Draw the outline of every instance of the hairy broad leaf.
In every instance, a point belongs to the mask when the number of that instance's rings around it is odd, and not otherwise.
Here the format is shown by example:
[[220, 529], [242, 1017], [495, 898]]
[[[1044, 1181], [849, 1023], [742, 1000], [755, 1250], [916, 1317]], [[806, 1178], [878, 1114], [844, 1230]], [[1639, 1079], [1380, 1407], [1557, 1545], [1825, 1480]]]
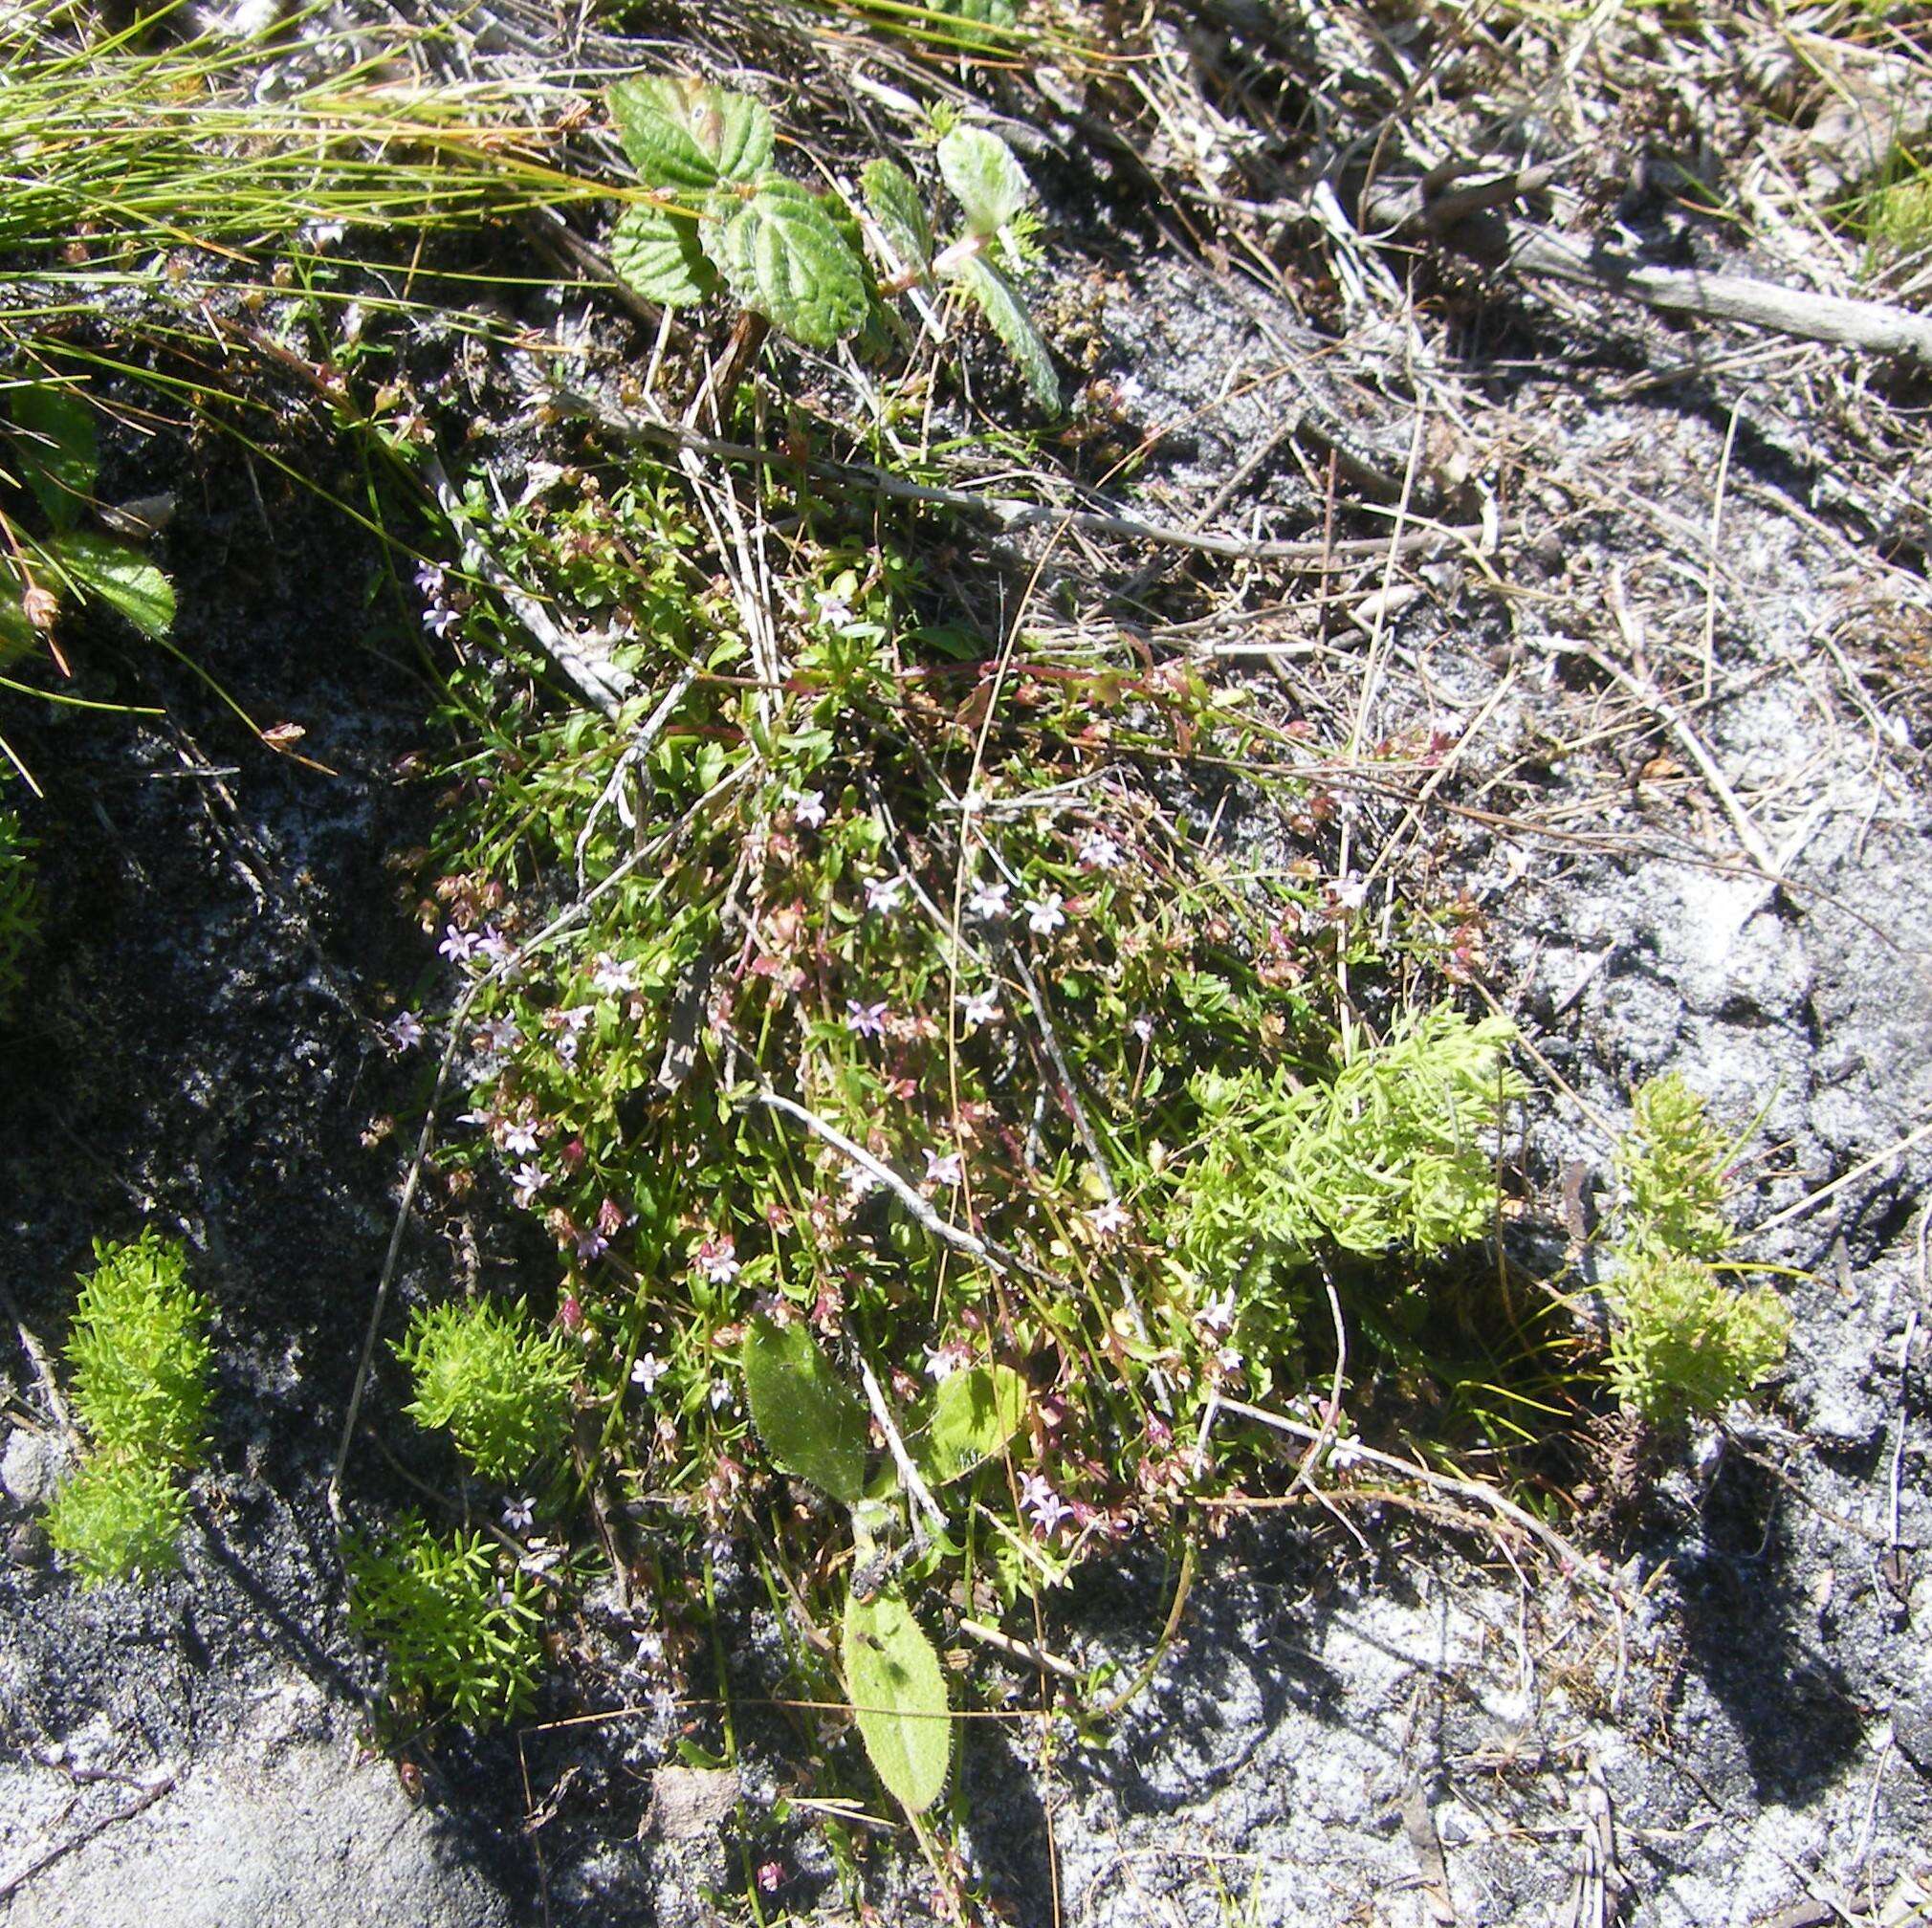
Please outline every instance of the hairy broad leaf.
[[1063, 403], [1048, 349], [1011, 282], [982, 254], [974, 252], [955, 260], [949, 273], [973, 296], [1020, 368], [1038, 403], [1048, 415], [1059, 415]]
[[902, 1601], [886, 1594], [866, 1601], [852, 1594], [845, 1610], [843, 1650], [846, 1686], [868, 1756], [887, 1789], [906, 1808], [915, 1813], [930, 1806], [944, 1790], [951, 1761], [952, 1737], [947, 1691], [938, 1655]]
[[767, 175], [754, 195], [718, 224], [707, 223], [701, 232], [702, 246], [723, 274], [737, 300], [807, 346], [828, 348], [862, 326], [870, 308], [864, 268], [842, 234], [832, 211], [819, 195], [782, 176]]
[[964, 208], [971, 233], [990, 236], [1011, 222], [1032, 197], [1031, 186], [1006, 142], [986, 129], [964, 125], [953, 128], [937, 144], [937, 159], [944, 181]]
[[175, 600], [171, 583], [160, 568], [128, 545], [90, 531], [70, 530], [51, 543], [49, 550], [83, 591], [109, 603], [150, 639], [165, 636], [174, 623]]
[[752, 181], [770, 164], [774, 133], [768, 111], [752, 97], [703, 83], [691, 77], [653, 77], [615, 84], [607, 97], [626, 154], [645, 183], [652, 187], [703, 190], [721, 181]]
[[865, 1406], [839, 1377], [801, 1322], [780, 1328], [760, 1314], [747, 1327], [740, 1357], [752, 1419], [774, 1462], [787, 1473], [810, 1481], [849, 1507], [862, 1499], [868, 1435]]
[[638, 204], [627, 207], [617, 222], [611, 240], [611, 261], [621, 279], [644, 299], [668, 307], [692, 305], [715, 291], [719, 278], [699, 246], [697, 222], [653, 206]]
[[74, 389], [39, 382], [14, 390], [11, 409], [19, 432], [12, 441], [22, 476], [56, 530], [70, 530], [77, 522], [99, 474], [99, 452], [94, 411]]
[[922, 273], [932, 266], [933, 239], [930, 224], [915, 183], [904, 169], [889, 160], [877, 160], [865, 166], [860, 178], [863, 196], [889, 246], [897, 257], [894, 267]]
[[921, 1445], [921, 1465], [934, 1484], [948, 1483], [998, 1454], [1022, 1424], [1028, 1405], [1028, 1389], [1023, 1377], [1010, 1367], [998, 1365], [956, 1370], [941, 1381], [934, 1394], [932, 1416]]

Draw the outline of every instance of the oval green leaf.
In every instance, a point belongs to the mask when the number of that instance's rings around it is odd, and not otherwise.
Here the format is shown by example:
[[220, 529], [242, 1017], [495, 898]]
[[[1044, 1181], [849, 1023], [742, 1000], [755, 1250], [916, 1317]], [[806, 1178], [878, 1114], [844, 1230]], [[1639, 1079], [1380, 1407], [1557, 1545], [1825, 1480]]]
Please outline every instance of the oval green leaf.
[[933, 235], [915, 183], [905, 170], [889, 160], [876, 160], [861, 170], [860, 183], [864, 198], [896, 261], [888, 265], [893, 272], [908, 271], [922, 273], [931, 267]]
[[864, 270], [823, 199], [799, 184], [775, 174], [761, 181], [755, 194], [718, 226], [706, 223], [700, 238], [707, 253], [721, 271], [738, 301], [805, 345], [826, 349], [863, 326], [870, 306]]
[[888, 1791], [911, 1812], [921, 1812], [943, 1793], [951, 1764], [952, 1730], [945, 1679], [937, 1654], [903, 1602], [888, 1594], [867, 1600], [848, 1595], [845, 1619], [843, 1652], [846, 1687], [868, 1757]]
[[865, 1406], [841, 1379], [801, 1322], [781, 1328], [760, 1314], [750, 1321], [739, 1356], [753, 1422], [774, 1463], [787, 1474], [808, 1480], [849, 1508], [863, 1497], [868, 1435]]
[[1032, 197], [1031, 185], [1005, 141], [985, 129], [964, 125], [955, 127], [939, 142], [936, 152], [942, 176], [965, 211], [970, 232], [988, 237], [1009, 223]]
[[175, 599], [171, 583], [160, 568], [128, 545], [90, 531], [71, 530], [57, 537], [49, 551], [85, 595], [96, 596], [112, 605], [149, 639], [161, 639], [171, 628], [175, 613]]
[[13, 391], [11, 409], [19, 432], [13, 442], [23, 478], [56, 530], [73, 529], [91, 494], [99, 472], [98, 440], [94, 411], [74, 389], [46, 383], [33, 383]]
[[638, 204], [626, 208], [614, 228], [610, 250], [612, 264], [621, 280], [644, 299], [665, 307], [688, 306], [703, 300], [718, 287], [718, 276], [699, 246], [696, 222], [653, 206]]
[[941, 1381], [933, 1397], [932, 1417], [921, 1444], [921, 1464], [933, 1484], [946, 1484], [998, 1455], [1023, 1423], [1030, 1396], [1025, 1379], [1010, 1367], [996, 1365], [954, 1371]]
[[702, 83], [692, 77], [652, 77], [615, 84], [607, 97], [626, 154], [648, 186], [704, 190], [722, 181], [752, 181], [769, 164], [773, 149], [773, 128], [768, 111], [751, 96]]
[[1057, 416], [1062, 410], [1061, 393], [1047, 346], [1009, 280], [980, 252], [970, 252], [955, 260], [949, 272], [972, 296], [1014, 359], [1037, 402], [1049, 416]]

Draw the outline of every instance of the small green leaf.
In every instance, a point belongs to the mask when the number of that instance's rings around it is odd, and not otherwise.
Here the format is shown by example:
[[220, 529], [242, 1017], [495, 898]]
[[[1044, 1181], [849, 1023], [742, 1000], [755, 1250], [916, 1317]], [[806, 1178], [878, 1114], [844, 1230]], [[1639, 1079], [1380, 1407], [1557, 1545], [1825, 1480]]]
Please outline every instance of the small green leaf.
[[1050, 417], [1060, 414], [1063, 403], [1047, 347], [1012, 284], [981, 252], [968, 252], [955, 261], [948, 272], [972, 295], [1013, 357], [1036, 400]]
[[988, 237], [1009, 224], [1033, 196], [1030, 184], [1006, 141], [985, 129], [963, 124], [953, 129], [939, 142], [936, 152], [942, 177], [965, 210], [970, 232]]
[[165, 636], [174, 623], [175, 600], [171, 583], [161, 569], [128, 545], [90, 531], [71, 530], [57, 537], [49, 551], [85, 593], [100, 597], [151, 640]]
[[999, 1453], [1022, 1423], [1028, 1407], [1028, 1389], [1024, 1378], [1010, 1367], [996, 1365], [955, 1371], [941, 1381], [933, 1397], [932, 1417], [922, 1443], [922, 1465], [933, 1484], [947, 1484]]
[[769, 112], [750, 96], [706, 84], [691, 77], [654, 77], [615, 84], [607, 96], [625, 152], [648, 186], [703, 190], [721, 181], [751, 181], [770, 164], [774, 135]]
[[700, 248], [696, 221], [649, 205], [637, 204], [627, 207], [617, 222], [611, 240], [611, 262], [621, 279], [643, 298], [666, 307], [688, 306], [703, 300], [718, 287], [718, 276]]
[[841, 1380], [801, 1322], [781, 1328], [760, 1314], [748, 1326], [740, 1357], [752, 1419], [773, 1461], [785, 1472], [812, 1482], [847, 1507], [863, 1498], [868, 1435], [866, 1411], [859, 1399]]
[[889, 246], [898, 258], [892, 268], [922, 273], [931, 267], [933, 235], [915, 183], [904, 169], [889, 160], [877, 160], [865, 166], [860, 178], [863, 196]]
[[19, 432], [14, 443], [24, 480], [57, 531], [75, 526], [99, 476], [99, 453], [94, 411], [73, 388], [36, 382], [13, 391], [11, 412]]
[[839, 230], [832, 212], [819, 195], [783, 176], [766, 175], [755, 194], [720, 224], [705, 224], [700, 241], [742, 305], [765, 316], [783, 332], [809, 346], [827, 349], [864, 325], [869, 307], [864, 268]]
[[886, 1789], [912, 1813], [925, 1809], [944, 1791], [951, 1762], [952, 1735], [945, 1680], [937, 1654], [902, 1601], [886, 1594], [866, 1601], [853, 1594], [846, 1602], [843, 1649], [846, 1687], [867, 1753]]
[[43, 640], [29, 621], [18, 597], [11, 588], [0, 588], [0, 668], [33, 650]]

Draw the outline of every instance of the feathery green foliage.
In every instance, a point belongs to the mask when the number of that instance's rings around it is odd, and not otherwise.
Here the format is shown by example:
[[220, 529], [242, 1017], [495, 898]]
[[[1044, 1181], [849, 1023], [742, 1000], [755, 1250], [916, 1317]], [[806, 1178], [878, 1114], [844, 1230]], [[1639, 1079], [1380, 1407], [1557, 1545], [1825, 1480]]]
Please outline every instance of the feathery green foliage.
[[538, 1587], [478, 1533], [458, 1530], [446, 1538], [433, 1533], [419, 1517], [406, 1516], [381, 1546], [357, 1538], [348, 1544], [352, 1619], [359, 1631], [382, 1644], [387, 1655], [392, 1695], [450, 1712], [479, 1726], [509, 1720], [529, 1708], [540, 1672]]
[[1619, 1317], [1611, 1336], [1612, 1383], [1620, 1397], [1652, 1425], [1668, 1429], [1693, 1418], [1715, 1416], [1762, 1383], [1785, 1357], [1790, 1328], [1789, 1314], [1768, 1285], [1743, 1292], [1725, 1284], [1710, 1265], [1698, 1259], [1650, 1247], [1626, 1250], [1614, 1293]]
[[89, 1587], [128, 1576], [159, 1572], [177, 1564], [179, 1536], [186, 1520], [186, 1497], [172, 1467], [121, 1449], [92, 1454], [61, 1487], [45, 1517], [51, 1544], [70, 1561]]
[[1629, 1237], [1675, 1254], [1710, 1260], [1722, 1258], [1734, 1237], [1725, 1206], [1725, 1178], [1734, 1148], [1709, 1121], [1704, 1102], [1676, 1072], [1648, 1081], [1633, 1097], [1633, 1127], [1620, 1144], [1615, 1158]]
[[186, 1255], [181, 1241], [164, 1238], [150, 1229], [127, 1244], [96, 1241], [97, 1266], [84, 1282], [66, 1352], [75, 1372], [72, 1394], [76, 1412], [95, 1446], [163, 1464], [188, 1465], [198, 1457], [209, 1397], [210, 1347], [205, 1330], [210, 1308], [185, 1282]]
[[1616, 1166], [1623, 1187], [1618, 1238], [1613, 1250], [1607, 1294], [1615, 1316], [1611, 1338], [1611, 1382], [1625, 1404], [1658, 1429], [1675, 1430], [1690, 1419], [1712, 1417], [1760, 1385], [1785, 1357], [1790, 1318], [1769, 1286], [1742, 1291], [1723, 1282], [1714, 1261], [1722, 1261], [1736, 1238], [1724, 1203], [1725, 1175], [1736, 1148], [1712, 1126], [1701, 1099], [1674, 1072], [1650, 1081], [1634, 1094], [1634, 1124], [1618, 1149]]
[[507, 1307], [486, 1298], [468, 1303], [418, 1309], [395, 1351], [412, 1372], [416, 1397], [405, 1410], [425, 1428], [448, 1427], [464, 1457], [487, 1479], [516, 1479], [539, 1457], [560, 1447], [567, 1434], [576, 1363], [560, 1335], [538, 1332], [519, 1303]]
[[199, 1457], [209, 1388], [209, 1304], [186, 1284], [183, 1244], [147, 1230], [129, 1244], [96, 1241], [97, 1267], [84, 1281], [65, 1355], [75, 1373], [70, 1396], [88, 1441], [88, 1454], [49, 1508], [49, 1536], [91, 1585], [172, 1565], [187, 1505], [179, 1476]]

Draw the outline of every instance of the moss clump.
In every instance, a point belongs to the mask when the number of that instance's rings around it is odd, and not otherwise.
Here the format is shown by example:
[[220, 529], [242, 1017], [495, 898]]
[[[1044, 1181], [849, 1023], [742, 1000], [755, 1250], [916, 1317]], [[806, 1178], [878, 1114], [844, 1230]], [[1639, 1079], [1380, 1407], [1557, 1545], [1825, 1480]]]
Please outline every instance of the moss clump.
[[187, 1284], [184, 1246], [148, 1231], [128, 1244], [96, 1241], [97, 1268], [85, 1278], [65, 1353], [73, 1371], [72, 1403], [89, 1442], [89, 1454], [49, 1508], [49, 1535], [90, 1585], [171, 1566], [187, 1510], [179, 1475], [200, 1457], [209, 1393], [209, 1304]]
[[1620, 1316], [1611, 1345], [1612, 1382], [1620, 1398], [1654, 1426], [1666, 1428], [1716, 1414], [1761, 1384], [1785, 1357], [1790, 1327], [1789, 1316], [1770, 1287], [1742, 1292], [1723, 1283], [1708, 1264], [1692, 1258], [1649, 1250], [1628, 1258], [1614, 1293]]
[[486, 1478], [508, 1480], [523, 1475], [537, 1458], [561, 1446], [568, 1428], [571, 1391], [578, 1369], [561, 1338], [538, 1332], [519, 1304], [507, 1307], [482, 1300], [419, 1310], [396, 1351], [413, 1374], [416, 1397], [405, 1410], [424, 1428], [447, 1427], [469, 1462]]
[[388, 1541], [380, 1546], [352, 1539], [347, 1549], [353, 1622], [361, 1632], [382, 1643], [388, 1656], [390, 1689], [396, 1697], [446, 1707], [477, 1725], [508, 1720], [529, 1708], [541, 1667], [537, 1588], [523, 1573], [510, 1568], [479, 1533], [458, 1531], [445, 1540], [414, 1516], [405, 1516]]

